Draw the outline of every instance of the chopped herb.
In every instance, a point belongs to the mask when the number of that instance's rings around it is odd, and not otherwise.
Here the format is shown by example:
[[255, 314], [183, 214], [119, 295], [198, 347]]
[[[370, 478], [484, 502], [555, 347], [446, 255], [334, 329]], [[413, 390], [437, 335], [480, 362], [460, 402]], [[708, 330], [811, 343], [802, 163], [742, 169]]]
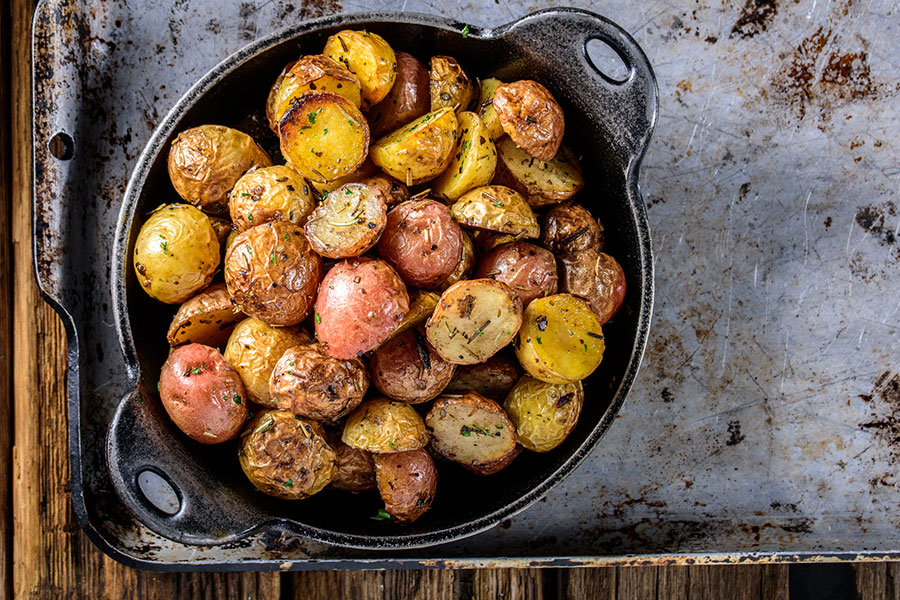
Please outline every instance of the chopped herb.
[[460, 430], [460, 434], [464, 437], [470, 437], [470, 433], [469, 428], [465, 425], [463, 425]]
[[396, 447], [396, 443], [394, 442], [390, 442], [389, 445], [391, 448], [395, 448]]
[[420, 499], [417, 500], [417, 508], [422, 508], [424, 505], [424, 500], [420, 498]]
[[391, 520], [391, 515], [387, 511], [383, 509], [379, 509], [375, 516], [369, 517], [373, 520], [381, 521], [384, 520]]
[[592, 332], [587, 332], [587, 335], [596, 339], [603, 340], [605, 339], [603, 335]]
[[348, 188], [345, 187], [344, 190], [345, 194], [348, 195], [352, 195], [352, 191]]
[[588, 352], [588, 348], [587, 344], [584, 344], [584, 351], [587, 352]]
[[242, 400], [240, 396], [238, 395], [234, 395], [232, 399], [234, 403], [240, 405], [242, 404]]
[[296, 414], [295, 413], [294, 418], [297, 420], [301, 420], [301, 416]]
[[249, 193], [242, 193], [241, 196], [246, 198], [247, 197], [251, 196], [250, 195]]
[[293, 483], [292, 479], [289, 479], [282, 484], [286, 487], [292, 487], [293, 485]]
[[285, 240], [289, 239], [289, 234], [284, 232], [283, 237]]
[[503, 425], [496, 425], [496, 427], [498, 430], [502, 430], [503, 429]]
[[277, 258], [275, 252], [273, 251], [270, 256], [270, 263], [273, 264], [277, 264]]
[[317, 114], [316, 112], [312, 112], [308, 113], [308, 120], [311, 124], [315, 124], [316, 120]]
[[164, 253], [165, 254], [167, 255], [168, 254], [167, 249], [167, 241], [164, 241], [160, 243], [160, 246]]
[[461, 32], [462, 36], [462, 37], [467, 38], [469, 34], [470, 30], [470, 28], [469, 24], [465, 24]]
[[197, 374], [201, 373], [201, 369], [198, 367], [194, 367], [190, 369], [192, 373]]
[[493, 206], [499, 208], [503, 207], [503, 205], [500, 201], [493, 203]]
[[157, 383], [157, 390], [160, 391], [161, 383], [159, 380]]
[[328, 134], [328, 129], [326, 128], [324, 128], [323, 133], [323, 137]]
[[248, 216], [248, 221], [251, 222], [253, 221], [253, 217], [252, 213], [248, 213], [247, 218]]
[[542, 344], [541, 337], [536, 337], [537, 342], [538, 344]]
[[316, 324], [320, 324], [321, 322], [321, 317], [319, 312], [315, 313], [315, 320]]

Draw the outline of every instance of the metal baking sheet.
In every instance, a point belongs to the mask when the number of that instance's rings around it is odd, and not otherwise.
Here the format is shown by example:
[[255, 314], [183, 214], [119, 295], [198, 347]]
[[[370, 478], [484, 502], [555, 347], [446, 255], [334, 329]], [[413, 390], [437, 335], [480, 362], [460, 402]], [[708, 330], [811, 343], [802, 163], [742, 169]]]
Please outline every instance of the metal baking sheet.
[[[80, 453], [82, 487], [72, 496], [94, 542], [121, 560], [147, 568], [201, 567], [227, 561], [245, 569], [725, 562], [898, 557], [900, 425], [900, 314], [899, 113], [898, 8], [891, 0], [752, 0], [722, 3], [677, 1], [572, 3], [612, 18], [631, 32], [649, 56], [660, 83], [660, 116], [640, 181], [654, 236], [657, 294], [651, 336], [641, 371], [619, 419], [585, 464], [535, 506], [488, 532], [463, 541], [415, 551], [375, 553], [335, 548], [272, 532], [216, 549], [178, 545], [153, 534], [128, 517], [109, 483], [102, 457], [106, 428], [123, 390], [123, 363], [112, 323], [108, 278], [112, 237], [126, 180], [153, 128], [190, 84], [228, 54], [290, 22], [334, 13], [396, 9], [444, 15], [489, 28], [553, 4], [504, 0], [493, 3], [257, 0], [228, 4], [202, 0], [144, 3], [44, 0], [37, 10], [34, 29], [35, 209], [36, 270], [46, 296], [73, 309], [66, 329], [86, 350], [70, 368], [70, 398], [81, 397], [81, 421], [70, 429], [73, 451]], [[72, 160], [55, 159], [47, 146], [58, 131], [73, 138]]]

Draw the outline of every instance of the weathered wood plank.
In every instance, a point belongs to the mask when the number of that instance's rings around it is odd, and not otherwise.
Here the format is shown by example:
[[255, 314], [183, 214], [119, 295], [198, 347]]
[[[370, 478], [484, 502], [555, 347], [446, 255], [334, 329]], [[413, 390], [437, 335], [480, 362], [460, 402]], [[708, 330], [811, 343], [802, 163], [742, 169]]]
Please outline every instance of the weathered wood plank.
[[574, 599], [587, 598], [602, 600], [616, 600], [617, 569], [613, 567], [598, 567], [596, 568], [587, 568], [567, 569], [559, 573], [560, 589], [559, 598], [570, 598]]

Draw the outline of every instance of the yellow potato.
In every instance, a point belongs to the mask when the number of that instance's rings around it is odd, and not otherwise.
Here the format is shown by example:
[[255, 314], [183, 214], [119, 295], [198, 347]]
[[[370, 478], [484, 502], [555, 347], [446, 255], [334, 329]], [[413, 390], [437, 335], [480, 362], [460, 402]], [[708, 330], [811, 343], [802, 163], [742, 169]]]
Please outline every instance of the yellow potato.
[[380, 189], [365, 184], [351, 183], [340, 187], [327, 194], [309, 217], [304, 229], [307, 238], [313, 249], [322, 256], [337, 259], [361, 255], [375, 245], [384, 230], [387, 220], [385, 198]]
[[388, 174], [410, 186], [432, 180], [442, 173], [449, 165], [457, 146], [458, 122], [454, 111], [448, 107], [440, 110], [427, 114], [380, 139], [372, 145], [370, 152], [373, 162]]
[[397, 63], [395, 53], [389, 44], [380, 35], [363, 31], [344, 30], [327, 38], [323, 53], [344, 65], [359, 78], [361, 89], [362, 105], [367, 108], [376, 104], [386, 97], [393, 86], [397, 71]]
[[348, 70], [345, 66], [330, 57], [322, 55], [308, 55], [302, 57], [283, 73], [279, 79], [267, 104], [267, 116], [271, 128], [277, 132], [280, 121], [295, 99], [310, 91], [327, 91], [344, 97], [357, 107], [361, 107], [361, 91], [359, 78]]
[[525, 374], [516, 384], [507, 397], [504, 406], [508, 416], [515, 426], [519, 442], [524, 448], [537, 452], [546, 452], [557, 447], [574, 429], [581, 411], [584, 397], [583, 387], [580, 381], [563, 384], [553, 384], [540, 381]]
[[180, 306], [170, 325], [167, 336], [170, 346], [176, 346], [187, 343], [198, 343], [213, 347], [219, 347], [227, 341], [236, 322], [245, 317], [233, 303], [224, 283], [215, 283]]
[[345, 424], [341, 440], [351, 447], [375, 453], [388, 453], [403, 452], [422, 448], [428, 443], [429, 437], [422, 419], [413, 407], [406, 403], [382, 398], [374, 398], [364, 402], [350, 414]]
[[526, 308], [522, 326], [514, 342], [516, 353], [524, 369], [535, 378], [548, 383], [561, 384], [579, 381], [589, 376], [601, 362], [605, 346], [600, 322], [586, 301], [569, 294], [559, 294], [533, 300]]
[[315, 207], [313, 191], [307, 181], [295, 170], [283, 165], [276, 165], [249, 171], [240, 178], [229, 195], [229, 208], [235, 229], [240, 233], [255, 226], [272, 221], [287, 221], [301, 226]]
[[451, 207], [451, 213], [460, 225], [514, 236], [518, 238], [537, 238], [540, 234], [540, 229], [536, 218], [530, 206], [518, 192], [504, 186], [496, 185], [476, 187], [461, 197]]
[[555, 157], [551, 160], [546, 162], [536, 159], [517, 146], [512, 139], [507, 137], [501, 140], [497, 146], [498, 159], [493, 183], [510, 187], [523, 195], [533, 208], [557, 203], [570, 198], [584, 186], [584, 180], [578, 160], [568, 148], [561, 146]]
[[492, 139], [496, 141], [505, 135], [501, 124], [499, 118], [493, 105], [493, 99], [496, 88], [504, 83], [494, 78], [489, 78], [481, 81], [481, 88], [477, 108], [477, 113], [490, 133]]
[[467, 110], [477, 95], [475, 85], [456, 60], [448, 56], [436, 56], [431, 58], [429, 75], [430, 103], [432, 111], [447, 107], [454, 109], [458, 113]]
[[451, 200], [456, 200], [471, 189], [491, 183], [497, 164], [497, 150], [485, 125], [475, 113], [465, 111], [458, 114], [459, 138], [458, 151], [445, 171], [433, 182], [432, 191], [444, 195]]

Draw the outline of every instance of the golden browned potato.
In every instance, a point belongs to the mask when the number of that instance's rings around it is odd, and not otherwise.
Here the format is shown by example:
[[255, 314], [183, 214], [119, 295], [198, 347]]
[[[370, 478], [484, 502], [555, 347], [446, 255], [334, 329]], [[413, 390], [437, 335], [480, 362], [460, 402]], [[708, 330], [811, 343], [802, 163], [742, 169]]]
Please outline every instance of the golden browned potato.
[[495, 78], [489, 78], [481, 81], [480, 93], [476, 110], [477, 113], [487, 128], [492, 138], [495, 142], [505, 135], [505, 133], [493, 105], [493, 99], [496, 89], [503, 83]]
[[601, 324], [586, 301], [569, 294], [559, 294], [533, 300], [525, 310], [523, 325], [516, 338], [514, 346], [521, 365], [531, 376], [548, 383], [563, 384], [582, 380], [591, 374], [601, 362], [605, 346]]
[[602, 325], [612, 318], [623, 304], [626, 292], [626, 281], [624, 272], [621, 266], [612, 256], [592, 249], [588, 249], [560, 256], [559, 261], [561, 271], [560, 276], [560, 291], [578, 296], [587, 300]]
[[411, 288], [408, 290], [409, 298], [409, 310], [386, 341], [393, 339], [404, 332], [425, 322], [433, 313], [439, 299], [438, 295], [434, 293], [417, 289]]
[[231, 297], [244, 313], [262, 320], [272, 325], [295, 325], [305, 319], [311, 312], [315, 299], [317, 287], [322, 276], [322, 258], [313, 252], [300, 227], [288, 222], [277, 221], [257, 226], [239, 235], [226, 255], [225, 280]]
[[444, 108], [451, 108], [458, 114], [468, 109], [472, 102], [478, 96], [475, 84], [464, 71], [459, 63], [454, 58], [447, 56], [435, 56], [431, 58], [429, 75], [430, 83], [430, 98], [431, 112]]
[[290, 65], [280, 76], [272, 90], [266, 107], [267, 117], [270, 127], [277, 133], [281, 119], [295, 99], [310, 91], [322, 91], [334, 93], [344, 97], [357, 108], [361, 106], [361, 89], [359, 79], [342, 64], [327, 56], [321, 55], [306, 55]]
[[515, 426], [519, 442], [524, 448], [537, 452], [546, 452], [555, 448], [571, 433], [577, 422], [583, 404], [584, 394], [581, 382], [562, 384], [553, 384], [544, 382], [525, 375], [514, 387], [505, 401], [504, 408]]
[[359, 183], [375, 187], [383, 193], [387, 206], [391, 207], [409, 200], [410, 196], [408, 188], [406, 185], [389, 176], [381, 174], [361, 179]]
[[429, 112], [430, 105], [429, 88], [429, 73], [425, 66], [410, 54], [396, 51], [397, 71], [396, 80], [387, 96], [380, 102], [372, 107], [367, 114], [368, 120], [373, 136], [379, 136], [398, 128]]
[[556, 260], [553, 254], [544, 248], [522, 241], [502, 245], [495, 248], [483, 258], [476, 273], [476, 278], [490, 278], [507, 284], [521, 300], [524, 307], [536, 298], [554, 294], [558, 291], [558, 280]]
[[442, 295], [434, 312], [426, 324], [428, 341], [441, 357], [453, 364], [472, 364], [485, 361], [513, 340], [522, 323], [522, 303], [516, 294], [505, 284], [490, 279], [463, 280], [448, 288]]
[[170, 346], [177, 346], [187, 343], [198, 343], [214, 347], [222, 346], [227, 340], [237, 322], [245, 316], [233, 304], [224, 283], [214, 283], [179, 307], [168, 329], [167, 338]]
[[493, 474], [508, 466], [521, 450], [517, 443], [516, 429], [504, 411], [497, 403], [470, 391], [460, 396], [443, 396], [435, 400], [424, 421], [432, 436], [430, 449], [437, 456], [451, 460], [480, 475]]
[[227, 195], [244, 172], [254, 167], [264, 167], [272, 164], [270, 158], [249, 135], [234, 129], [218, 125], [201, 125], [181, 132], [172, 143], [168, 157], [168, 172], [174, 188], [182, 199], [210, 213], [227, 213], [228, 205]]
[[369, 144], [369, 129], [364, 117], [356, 107], [344, 97], [328, 92], [308, 92], [291, 103], [291, 107], [282, 117], [279, 128], [281, 153], [291, 163], [291, 167], [313, 182], [324, 183], [352, 173], [362, 164], [367, 155]]
[[373, 384], [381, 393], [390, 398], [413, 404], [429, 401], [441, 393], [453, 376], [455, 365], [446, 362], [428, 345], [423, 327], [419, 326], [385, 343], [374, 352], [369, 364]]
[[370, 107], [380, 102], [388, 95], [394, 84], [398, 69], [395, 53], [389, 44], [378, 34], [362, 31], [344, 30], [329, 37], [322, 53], [342, 63], [353, 73], [357, 75], [360, 81], [363, 107]]
[[432, 189], [435, 193], [444, 195], [451, 200], [455, 200], [471, 189], [489, 184], [492, 180], [497, 163], [497, 151], [486, 127], [479, 117], [473, 112], [464, 111], [458, 114], [458, 124], [460, 129], [458, 151], [445, 171], [433, 183]]
[[283, 82], [287, 74], [298, 61], [294, 60], [286, 64], [270, 88], [265, 105], [266, 117], [270, 129], [278, 136], [278, 127], [281, 114], [276, 119], [276, 97]]
[[583, 206], [570, 202], [566, 202], [553, 207], [544, 217], [541, 239], [542, 245], [555, 254], [559, 256], [590, 249], [602, 250], [605, 243], [605, 236], [602, 228], [596, 219]]
[[517, 358], [504, 351], [493, 356], [484, 362], [470, 365], [462, 365], [457, 368], [453, 378], [444, 390], [445, 394], [460, 394], [471, 391], [492, 399], [504, 399], [523, 374]]
[[[327, 182], [309, 181], [313, 187], [320, 195], [331, 192], [339, 187], [348, 183], [361, 183], [367, 178], [381, 173], [380, 169], [372, 162], [370, 157], [367, 156], [363, 163], [352, 172], [348, 174]], [[287, 166], [292, 167], [289, 161]]]
[[369, 452], [350, 447], [342, 442], [340, 438], [340, 431], [333, 434], [329, 433], [327, 437], [329, 446], [334, 450], [336, 456], [335, 461], [337, 470], [331, 482], [331, 487], [354, 494], [376, 489], [375, 476], [374, 455]]
[[269, 410], [260, 412], [243, 433], [238, 456], [243, 471], [256, 488], [269, 495], [289, 500], [304, 499], [316, 494], [331, 482], [336, 472], [335, 453], [327, 443], [321, 428], [316, 422], [298, 418], [287, 410]]
[[530, 155], [540, 160], [549, 161], [556, 155], [564, 134], [564, 117], [562, 109], [549, 91], [541, 84], [531, 80], [523, 80], [498, 86], [493, 99], [493, 104], [503, 129], [516, 144]]
[[223, 252], [223, 258], [237, 237], [239, 235], [237, 231], [232, 230], [228, 235], [224, 243]]
[[514, 143], [511, 138], [505, 138], [497, 144], [498, 160], [493, 182], [514, 189], [524, 196], [529, 204], [533, 207], [543, 206], [560, 202], [570, 198], [584, 186], [584, 180], [578, 160], [568, 148], [561, 146], [555, 157], [546, 163], [531, 156]]
[[370, 152], [373, 162], [386, 173], [410, 186], [433, 180], [447, 168], [456, 149], [456, 141], [458, 133], [458, 123], [453, 109], [445, 108], [425, 115], [380, 139], [372, 145]]
[[352, 447], [375, 453], [387, 453], [402, 452], [423, 448], [428, 442], [429, 437], [422, 419], [413, 407], [406, 403], [394, 401], [384, 398], [374, 398], [366, 401], [350, 414], [345, 424], [341, 441]]
[[302, 225], [315, 207], [313, 191], [307, 181], [294, 170], [282, 164], [251, 170], [240, 178], [229, 195], [229, 209], [235, 229], [240, 233], [258, 225], [274, 221], [284, 221]]
[[220, 263], [220, 248], [216, 233], [207, 216], [191, 205], [174, 204], [157, 208], [141, 227], [135, 242], [133, 262], [141, 288], [150, 296], [165, 303], [172, 304], [184, 302], [210, 283]]
[[540, 234], [540, 229], [532, 209], [518, 192], [504, 186], [489, 185], [473, 189], [462, 196], [451, 208], [451, 212], [456, 220], [462, 225], [478, 229], [483, 229], [516, 237], [537, 238]]
[[374, 246], [379, 239], [387, 222], [387, 209], [384, 195], [379, 188], [363, 184], [351, 183], [340, 187], [327, 194], [309, 217], [304, 229], [307, 239], [314, 250], [322, 256], [338, 259], [359, 256]]
[[269, 380], [272, 372], [279, 358], [291, 347], [309, 343], [313, 340], [309, 335], [298, 328], [272, 327], [257, 319], [250, 317], [239, 322], [233, 331], [225, 347], [224, 358], [229, 365], [238, 372], [250, 398], [260, 404], [270, 404]]
[[437, 471], [430, 455], [424, 450], [414, 450], [407, 452], [375, 455], [374, 460], [377, 486], [387, 511], [391, 516], [393, 521], [399, 523], [410, 523], [416, 520], [429, 510], [436, 492]]
[[365, 364], [357, 358], [342, 360], [328, 356], [317, 343], [312, 343], [288, 348], [276, 363], [269, 380], [270, 402], [262, 402], [268, 406], [284, 409], [307, 418], [319, 421], [334, 421], [357, 407], [368, 389], [369, 380]]
[[438, 289], [445, 290], [455, 283], [469, 277], [475, 266], [476, 255], [474, 242], [468, 232], [462, 230], [462, 247], [460, 260], [455, 268], [445, 280], [440, 285]]

